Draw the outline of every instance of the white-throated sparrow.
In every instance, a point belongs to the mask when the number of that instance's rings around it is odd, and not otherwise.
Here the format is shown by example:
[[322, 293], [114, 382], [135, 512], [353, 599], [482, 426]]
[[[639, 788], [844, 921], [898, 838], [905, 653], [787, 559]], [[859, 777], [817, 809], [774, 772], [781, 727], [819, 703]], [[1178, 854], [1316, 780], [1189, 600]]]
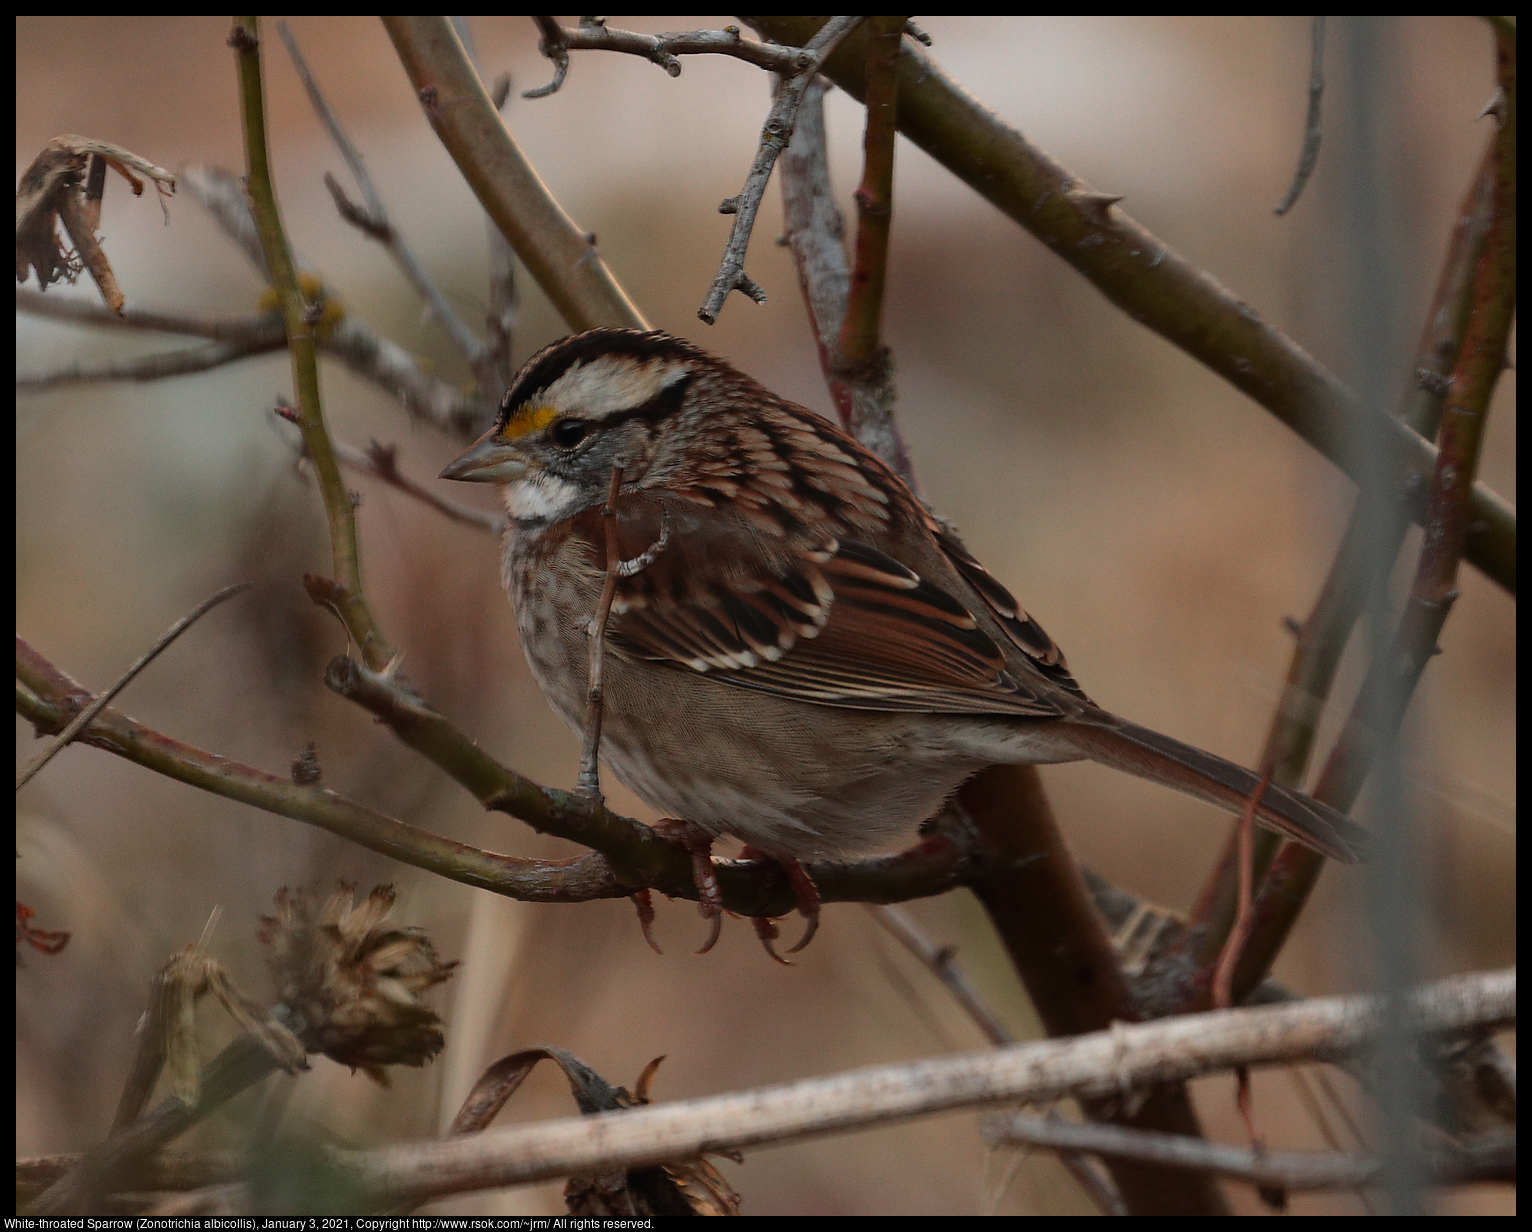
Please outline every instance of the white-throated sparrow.
[[[664, 333], [601, 328], [555, 342], [526, 363], [506, 396], [494, 427], [442, 472], [445, 478], [500, 483], [509, 520], [502, 571], [531, 669], [551, 706], [577, 733], [584, 727], [589, 628], [607, 569], [602, 512], [615, 464], [624, 467], [615, 522], [622, 569], [607, 627], [601, 755], [617, 776], [654, 807], [714, 835], [729, 834], [778, 859], [856, 853], [911, 834], [967, 776], [986, 765], [1092, 759], [1239, 812], [1259, 786], [1258, 775], [1211, 754], [1128, 722], [1096, 707], [1070, 675], [1060, 649], [885, 465], [828, 420], [775, 395], [718, 357]], [[1342, 861], [1358, 859], [1364, 833], [1344, 815], [1295, 791], [1268, 785], [1256, 815], [1270, 828]]]

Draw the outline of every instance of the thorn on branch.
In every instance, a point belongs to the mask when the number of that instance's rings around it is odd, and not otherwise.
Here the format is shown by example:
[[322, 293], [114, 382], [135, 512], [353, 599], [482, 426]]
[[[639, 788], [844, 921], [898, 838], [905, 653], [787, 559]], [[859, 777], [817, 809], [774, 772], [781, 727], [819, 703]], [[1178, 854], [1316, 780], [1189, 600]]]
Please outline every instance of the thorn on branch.
[[1096, 192], [1077, 188], [1067, 194], [1069, 200], [1076, 205], [1092, 224], [1103, 227], [1115, 226], [1109, 215], [1110, 207], [1124, 199], [1124, 195]]

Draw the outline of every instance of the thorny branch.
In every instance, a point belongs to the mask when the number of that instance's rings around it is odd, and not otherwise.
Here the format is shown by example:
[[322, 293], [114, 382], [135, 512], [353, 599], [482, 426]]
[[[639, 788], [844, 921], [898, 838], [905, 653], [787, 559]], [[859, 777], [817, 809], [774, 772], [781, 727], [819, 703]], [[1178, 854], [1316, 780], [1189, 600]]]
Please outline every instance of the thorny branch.
[[[640, 824], [578, 794], [543, 787], [499, 764], [401, 684], [342, 657], [331, 663], [325, 683], [378, 716], [409, 746], [415, 748], [489, 806], [592, 849], [570, 860], [544, 861], [486, 852], [387, 817], [316, 784], [303, 784], [228, 759], [160, 733], [108, 706], [75, 738], [194, 787], [327, 830], [368, 849], [459, 882], [528, 902], [571, 902], [630, 896], [637, 885], [651, 885], [673, 898], [696, 899], [689, 853]], [[825, 862], [807, 866], [825, 901], [892, 902], [947, 892], [967, 877], [969, 854], [962, 834], [950, 831], [899, 853], [848, 864]], [[90, 693], [17, 637], [16, 712], [45, 734], [55, 734], [95, 699]], [[785, 872], [773, 864], [755, 861], [717, 861], [716, 868], [727, 907], [743, 915], [785, 915], [798, 900]]]
[[[1354, 443], [1367, 437], [1358, 421], [1363, 414], [1344, 385], [1204, 270], [1197, 268], [1113, 204], [1118, 198], [1097, 193], [996, 117], [918, 48], [907, 42], [899, 50], [899, 131], [1066, 260], [1131, 317], [1182, 349], [1272, 413], [1351, 476], [1361, 475], [1364, 461]], [[1515, 593], [1515, 508], [1481, 483], [1472, 492], [1472, 519], [1465, 557], [1505, 589]], [[823, 72], [855, 98], [864, 97], [865, 42], [854, 32], [825, 62]], [[1429, 474], [1435, 467], [1436, 450], [1415, 432], [1389, 419], [1383, 426], [1389, 449], [1415, 474]], [[752, 16], [743, 19], [763, 36], [785, 44], [805, 42], [822, 22], [818, 17]]]
[[786, 77], [807, 66], [808, 50], [743, 39], [738, 27], [728, 26], [721, 30], [701, 30], [650, 35], [607, 27], [601, 17], [582, 17], [577, 28], [560, 27], [553, 17], [534, 16], [540, 35], [539, 52], [553, 62], [555, 74], [550, 84], [523, 92], [522, 98], [537, 99], [553, 95], [563, 84], [568, 73], [570, 50], [603, 50], [635, 55], [649, 60], [676, 78], [683, 68], [677, 56], [691, 54], [719, 54], [731, 56]]

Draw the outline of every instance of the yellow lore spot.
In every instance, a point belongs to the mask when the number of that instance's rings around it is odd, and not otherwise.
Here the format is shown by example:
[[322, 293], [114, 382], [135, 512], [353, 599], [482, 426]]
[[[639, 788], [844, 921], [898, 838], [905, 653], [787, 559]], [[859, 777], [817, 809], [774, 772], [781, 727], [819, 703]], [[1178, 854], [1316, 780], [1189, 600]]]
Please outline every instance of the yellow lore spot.
[[541, 430], [559, 416], [559, 412], [551, 406], [531, 404], [523, 406], [512, 415], [500, 431], [499, 436], [503, 441], [512, 442]]

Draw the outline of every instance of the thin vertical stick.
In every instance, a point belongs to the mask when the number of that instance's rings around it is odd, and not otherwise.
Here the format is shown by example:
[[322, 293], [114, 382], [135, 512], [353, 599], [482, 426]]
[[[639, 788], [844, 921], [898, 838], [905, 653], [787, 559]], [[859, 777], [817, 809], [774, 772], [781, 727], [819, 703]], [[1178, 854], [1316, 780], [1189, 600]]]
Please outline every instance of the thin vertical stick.
[[614, 464], [607, 498], [601, 510], [605, 532], [605, 576], [599, 600], [588, 629], [590, 643], [586, 722], [577, 790], [600, 802], [598, 758], [603, 710], [602, 670], [604, 653], [605, 630], [621, 570], [615, 507], [623, 476], [626, 460], [619, 458]]

